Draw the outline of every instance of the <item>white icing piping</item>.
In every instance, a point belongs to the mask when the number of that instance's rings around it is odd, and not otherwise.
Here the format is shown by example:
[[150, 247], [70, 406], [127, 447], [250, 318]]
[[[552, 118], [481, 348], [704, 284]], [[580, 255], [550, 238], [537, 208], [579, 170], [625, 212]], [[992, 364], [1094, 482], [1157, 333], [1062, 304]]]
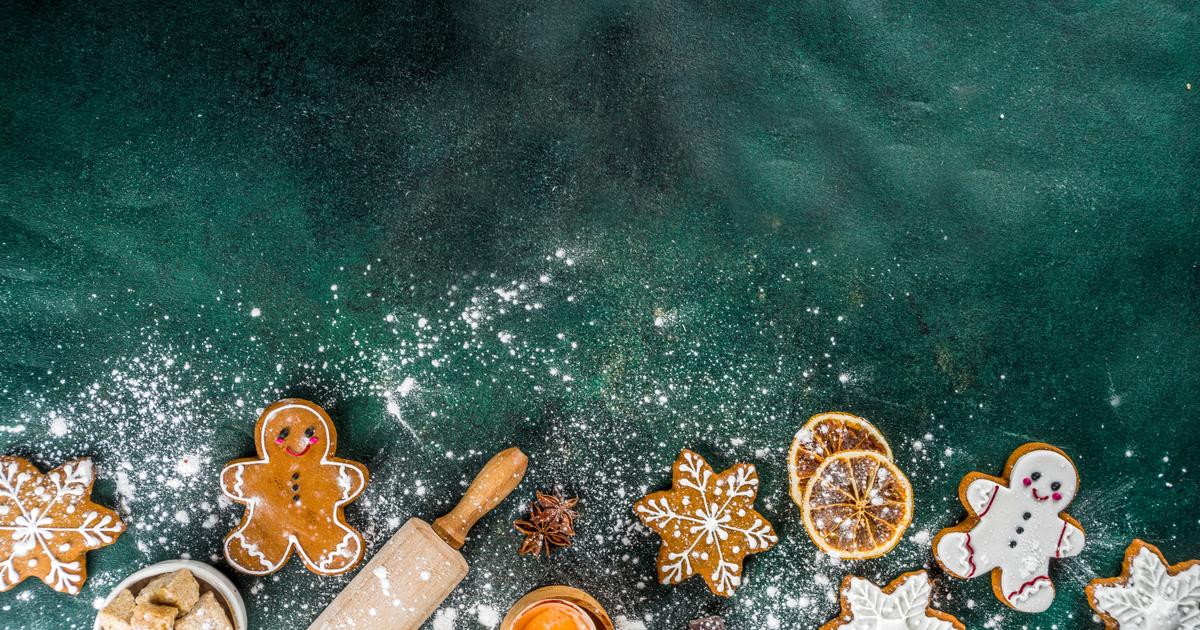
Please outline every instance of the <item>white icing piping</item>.
[[1074, 533], [1074, 528], [1067, 523], [1064, 522], [1061, 540], [1056, 549], [1056, 556], [1061, 558], [1069, 552], [1073, 548], [1072, 543], [1072, 537]]
[[1020, 590], [1014, 593], [1010, 594], [1010, 602], [1016, 605], [1028, 599], [1033, 595], [1046, 587], [1051, 585], [1051, 580], [1045, 576], [1038, 576], [1033, 582], [1025, 586]]
[[968, 535], [965, 534], [960, 537], [955, 537], [959, 539], [959, 543], [955, 546], [955, 550], [959, 552], [960, 557], [959, 560], [966, 569], [966, 574], [964, 577], [968, 578], [973, 577], [974, 572], [971, 567], [970, 559], [972, 554], [971, 553], [967, 546]]

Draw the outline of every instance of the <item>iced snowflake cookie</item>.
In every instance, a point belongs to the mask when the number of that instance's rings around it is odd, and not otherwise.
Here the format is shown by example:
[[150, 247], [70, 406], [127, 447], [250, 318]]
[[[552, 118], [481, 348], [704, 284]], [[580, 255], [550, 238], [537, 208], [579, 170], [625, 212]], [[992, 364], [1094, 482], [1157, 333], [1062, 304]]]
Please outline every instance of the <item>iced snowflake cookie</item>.
[[926, 571], [918, 570], [900, 576], [882, 589], [866, 579], [855, 576], [845, 576], [841, 588], [841, 612], [838, 617], [822, 625], [820, 630], [965, 630], [964, 625], [954, 616], [931, 608], [930, 599], [932, 590]]
[[770, 523], [752, 508], [760, 484], [755, 467], [741, 462], [717, 475], [701, 456], [685, 448], [673, 464], [672, 490], [652, 493], [634, 504], [634, 512], [645, 525], [659, 534], [662, 540], [658, 557], [657, 570], [659, 581], [664, 584], [677, 584], [698, 572], [714, 594], [729, 597], [742, 582], [742, 565], [746, 555], [767, 551], [779, 541]]
[[87, 576], [85, 555], [87, 551], [113, 544], [125, 528], [116, 513], [91, 501], [90, 496], [94, 478], [93, 462], [85, 458], [68, 462], [44, 475], [32, 464], [21, 457], [0, 456], [0, 591], [8, 590], [28, 577], [37, 577], [56, 591], [73, 595], [78, 594]]
[[1200, 560], [1191, 560], [1170, 566], [1161, 552], [1154, 546], [1136, 538], [1126, 551], [1121, 575], [1111, 578], [1093, 580], [1086, 588], [1089, 603], [1104, 621], [1108, 630], [1200, 630]]
[[309, 570], [322, 575], [336, 575], [350, 570], [361, 560], [364, 548], [362, 535], [346, 523], [342, 508], [362, 494], [368, 479], [368, 471], [362, 464], [334, 457], [337, 435], [329, 416], [321, 407], [301, 399], [284, 399], [269, 406], [258, 419], [254, 432], [258, 458], [235, 460], [226, 465], [221, 474], [221, 492], [234, 501], [247, 506], [240, 523], [225, 539], [225, 557], [233, 567], [248, 574], [263, 575], [275, 572], [296, 552]]
[[968, 518], [958, 525], [942, 530], [935, 538], [933, 545], [936, 560], [951, 575], [965, 579], [991, 572], [993, 590], [999, 600], [1018, 611], [1034, 613], [1045, 611], [1053, 602], [1055, 591], [1049, 572], [1050, 560], [1080, 554], [1086, 541], [1080, 523], [1063, 512], [1075, 497], [1079, 482], [1077, 471], [1069, 457], [1058, 448], [1042, 443], [1030, 443], [1019, 448], [1008, 458], [1002, 479], [976, 472], [969, 473], [959, 484], [959, 499], [968, 512]]

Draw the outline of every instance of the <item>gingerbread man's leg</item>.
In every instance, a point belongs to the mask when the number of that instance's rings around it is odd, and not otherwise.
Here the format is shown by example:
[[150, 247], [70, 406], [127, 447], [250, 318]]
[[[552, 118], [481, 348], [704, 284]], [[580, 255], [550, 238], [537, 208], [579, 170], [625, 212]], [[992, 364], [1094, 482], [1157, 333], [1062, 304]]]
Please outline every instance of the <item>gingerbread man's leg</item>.
[[350, 569], [358, 563], [362, 556], [365, 545], [361, 535], [356, 531], [347, 526], [335, 521], [331, 521], [321, 528], [314, 528], [303, 533], [297, 532], [298, 542], [307, 566], [314, 572], [327, 575], [339, 574]]
[[231, 532], [225, 541], [225, 556], [229, 562], [241, 571], [252, 574], [267, 574], [275, 571], [286, 562], [291, 550], [291, 541], [283, 536], [278, 530], [255, 519], [251, 513], [247, 521]]
[[981, 575], [994, 568], [994, 559], [985, 554], [976, 553], [976, 546], [971, 536], [976, 532], [970, 532], [949, 532], [938, 539], [936, 552], [937, 556], [948, 571], [959, 578], [969, 578]]
[[1023, 612], [1036, 613], [1044, 611], [1049, 608], [1055, 598], [1055, 588], [1049, 576], [1049, 558], [1043, 560], [1036, 566], [1009, 566], [1001, 568], [1000, 586], [1004, 599], [1015, 608]]

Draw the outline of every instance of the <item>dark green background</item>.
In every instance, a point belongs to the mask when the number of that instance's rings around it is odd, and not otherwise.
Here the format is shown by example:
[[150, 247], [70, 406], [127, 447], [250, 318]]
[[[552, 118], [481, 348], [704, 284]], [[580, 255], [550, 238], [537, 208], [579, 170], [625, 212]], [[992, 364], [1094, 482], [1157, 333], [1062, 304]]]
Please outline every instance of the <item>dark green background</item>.
[[[341, 429], [340, 454], [365, 462], [374, 474], [365, 496], [347, 512], [375, 550], [404, 518], [445, 512], [492, 451], [517, 443], [531, 455], [531, 473], [514, 498], [479, 524], [465, 551], [474, 571], [448, 603], [462, 628], [478, 628], [479, 604], [501, 612], [530, 587], [563, 581], [590, 590], [616, 614], [652, 617], [649, 628], [675, 630], [704, 613], [724, 614], [733, 629], [814, 628], [836, 612], [831, 590], [847, 571], [881, 580], [932, 562], [926, 537], [960, 519], [956, 483], [971, 469], [998, 473], [1010, 451], [1027, 440], [1051, 441], [1073, 455], [1084, 480], [1072, 512], [1090, 534], [1083, 556], [1056, 564], [1059, 599], [1036, 617], [1009, 612], [992, 597], [988, 580], [952, 581], [935, 569], [939, 604], [972, 627], [1096, 628], [1081, 589], [1090, 577], [1113, 574], [1131, 537], [1152, 540], [1174, 561], [1200, 556], [1197, 408], [1200, 404], [1200, 85], [1197, 7], [1189, 2], [875, 3], [648, 2], [330, 3], [323, 10], [265, 3], [6, 3], [0, 19], [0, 450], [47, 466], [91, 454], [102, 473], [96, 496], [119, 507], [131, 527], [115, 546], [90, 554], [88, 587], [75, 599], [30, 581], [0, 596], [0, 627], [90, 629], [93, 600], [141, 565], [178, 556], [211, 559], [240, 511], [217, 502], [216, 475], [224, 461], [249, 454], [256, 410], [284, 395], [304, 395], [327, 406]], [[908, 539], [882, 560], [836, 565], [814, 550], [786, 493], [785, 453], [793, 433], [811, 413], [849, 409], [877, 422], [915, 486], [916, 516]], [[671, 589], [653, 583], [656, 539], [634, 522], [629, 506], [645, 492], [667, 486], [669, 464], [683, 446], [696, 448], [721, 469], [739, 460], [758, 463], [764, 485], [758, 504], [783, 536], [779, 546], [748, 561], [748, 583], [728, 602], [709, 595], [698, 578]], [[271, 579], [240, 579], [255, 629], [304, 628], [347, 580], [314, 576], [293, 563]], [[577, 546], [545, 562], [518, 556], [510, 523], [536, 488], [560, 487], [583, 498]], [[135, 489], [117, 493], [120, 472]], [[176, 470], [185, 455], [201, 468]]]

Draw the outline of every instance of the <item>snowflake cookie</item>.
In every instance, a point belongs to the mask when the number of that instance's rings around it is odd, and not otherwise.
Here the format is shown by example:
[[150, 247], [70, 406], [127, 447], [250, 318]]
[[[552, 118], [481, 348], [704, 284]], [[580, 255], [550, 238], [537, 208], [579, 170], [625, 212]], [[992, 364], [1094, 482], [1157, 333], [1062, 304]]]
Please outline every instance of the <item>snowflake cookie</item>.
[[1019, 448], [1008, 458], [1002, 479], [973, 471], [959, 485], [959, 498], [968, 512], [968, 518], [958, 525], [942, 530], [933, 541], [935, 559], [950, 575], [965, 579], [991, 572], [993, 590], [998, 599], [1018, 611], [1033, 613], [1045, 611], [1053, 602], [1055, 591], [1049, 572], [1050, 560], [1078, 555], [1085, 545], [1084, 533], [1079, 523], [1064, 512], [1076, 495], [1079, 479], [1073, 463], [1063, 451], [1044, 443], [1030, 443]]
[[92, 502], [90, 497], [95, 471], [89, 458], [73, 460], [44, 475], [32, 464], [21, 457], [0, 456], [0, 591], [8, 590], [28, 577], [35, 576], [59, 592], [76, 595], [87, 578], [85, 552], [113, 544], [125, 528], [115, 512]]
[[634, 507], [635, 513], [644, 524], [659, 534], [662, 540], [658, 557], [658, 577], [662, 584], [677, 584], [699, 572], [713, 594], [729, 597], [742, 582], [742, 564], [745, 556], [769, 550], [778, 540], [770, 523], [752, 508], [760, 482], [754, 465], [741, 463], [717, 474], [701, 456], [684, 448], [673, 466], [673, 486], [671, 490], [653, 493], [639, 500]]
[[1111, 578], [1093, 580], [1086, 588], [1089, 603], [1104, 621], [1108, 630], [1200, 630], [1200, 560], [1191, 560], [1170, 566], [1158, 548], [1136, 538], [1126, 551], [1121, 575]]
[[841, 612], [838, 617], [821, 626], [820, 630], [965, 630], [964, 625], [952, 615], [930, 608], [931, 586], [926, 571], [918, 570], [900, 576], [882, 589], [866, 579], [855, 576], [846, 576], [841, 587]]
[[300, 399], [285, 399], [268, 406], [258, 419], [255, 430], [257, 458], [235, 460], [228, 463], [221, 473], [221, 490], [229, 499], [246, 506], [241, 522], [225, 539], [225, 557], [234, 568], [247, 574], [264, 575], [276, 572], [296, 551], [310, 571], [323, 575], [334, 575], [347, 572], [357, 565], [363, 556], [364, 544], [361, 534], [346, 522], [343, 507], [363, 493], [369, 476], [367, 469], [360, 463], [335, 457], [337, 433], [327, 413], [316, 404]]

